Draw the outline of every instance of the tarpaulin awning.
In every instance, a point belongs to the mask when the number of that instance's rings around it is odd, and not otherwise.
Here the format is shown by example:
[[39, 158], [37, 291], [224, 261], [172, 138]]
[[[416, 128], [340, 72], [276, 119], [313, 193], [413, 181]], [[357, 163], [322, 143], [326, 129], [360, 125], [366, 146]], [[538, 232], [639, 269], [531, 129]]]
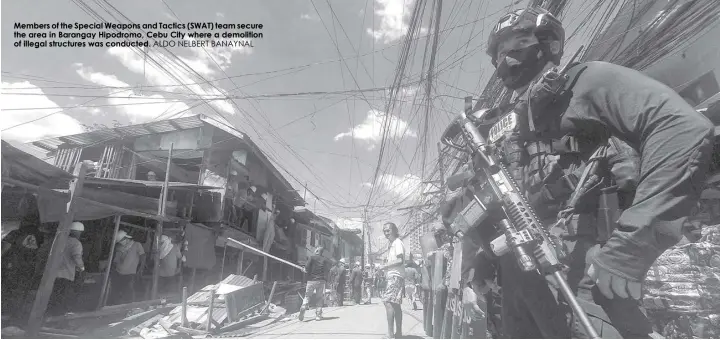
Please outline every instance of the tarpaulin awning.
[[44, 186], [54, 188], [67, 188], [69, 182], [73, 177], [73, 175], [13, 146], [7, 142], [2, 140], [2, 178], [12, 178], [20, 181], [38, 186]]

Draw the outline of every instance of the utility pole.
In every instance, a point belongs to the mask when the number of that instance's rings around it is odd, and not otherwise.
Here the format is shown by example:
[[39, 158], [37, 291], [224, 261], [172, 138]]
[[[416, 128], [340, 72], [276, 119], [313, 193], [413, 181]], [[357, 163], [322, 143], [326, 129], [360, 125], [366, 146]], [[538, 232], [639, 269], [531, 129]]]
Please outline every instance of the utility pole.
[[367, 207], [364, 208], [363, 216], [362, 239], [363, 247], [362, 245], [361, 264], [361, 265], [363, 269], [367, 260], [368, 262], [369, 252], [368, 246], [369, 242], [367, 244], [366, 242], [366, 236], [368, 227], [367, 214]]

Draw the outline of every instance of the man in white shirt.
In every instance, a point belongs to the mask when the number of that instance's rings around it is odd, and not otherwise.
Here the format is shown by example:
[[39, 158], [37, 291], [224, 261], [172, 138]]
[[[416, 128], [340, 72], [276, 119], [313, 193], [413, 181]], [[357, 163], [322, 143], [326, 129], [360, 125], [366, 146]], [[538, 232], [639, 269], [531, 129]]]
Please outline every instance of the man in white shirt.
[[111, 272], [111, 298], [110, 304], [121, 304], [135, 302], [135, 280], [137, 275], [142, 272], [145, 267], [145, 253], [144, 249], [140, 243], [133, 241], [131, 236], [125, 230], [119, 230], [115, 238], [117, 244], [116, 247], [113, 262], [113, 269]]
[[[84, 229], [84, 225], [80, 222], [73, 222], [70, 227], [69, 236], [67, 240], [60, 264], [57, 270], [57, 274], [49, 302], [49, 315], [58, 315], [63, 314], [74, 304], [73, 299], [75, 292], [74, 282], [77, 271], [84, 272], [83, 253], [83, 249], [82, 244], [79, 239]], [[49, 241], [50, 247], [54, 241]]]
[[[402, 242], [399, 238], [399, 232], [397, 227], [393, 222], [388, 222], [383, 227], [383, 232], [390, 244], [385, 265], [380, 268], [385, 271], [387, 282], [387, 286], [382, 297], [387, 312], [388, 334], [388, 338], [394, 339], [402, 337], [402, 315], [401, 306], [404, 284], [404, 265], [406, 256], [404, 246]], [[395, 330], [393, 332], [393, 326], [395, 326]]]

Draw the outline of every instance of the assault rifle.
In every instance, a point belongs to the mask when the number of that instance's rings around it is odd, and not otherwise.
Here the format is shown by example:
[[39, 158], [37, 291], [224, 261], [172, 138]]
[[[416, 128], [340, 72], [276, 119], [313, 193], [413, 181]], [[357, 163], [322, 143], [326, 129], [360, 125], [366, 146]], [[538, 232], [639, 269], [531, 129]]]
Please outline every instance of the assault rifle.
[[[563, 267], [562, 261], [567, 255], [560, 240], [552, 236], [539, 220], [535, 212], [504, 165], [498, 161], [488, 148], [487, 144], [472, 120], [468, 116], [465, 111], [460, 114], [460, 124], [469, 147], [473, 152], [479, 164], [475, 164], [476, 172], [481, 174], [497, 200], [501, 203], [499, 207], [505, 215], [497, 224], [504, 235], [491, 242], [492, 252], [499, 256], [512, 250], [522, 271], [530, 271], [537, 270], [543, 275], [552, 275], [558, 284], [561, 292], [577, 317], [592, 338], [599, 338], [589, 319], [575, 297], [561, 271]], [[486, 205], [478, 198], [473, 186], [468, 186], [478, 204]], [[470, 112], [472, 105], [471, 96], [466, 102], [466, 110]]]
[[[559, 289], [577, 317], [592, 338], [599, 338], [587, 315], [578, 302], [561, 271], [564, 266], [562, 261], [567, 255], [560, 240], [552, 236], [538, 218], [534, 210], [505, 166], [496, 158], [495, 154], [482, 135], [476, 125], [489, 110], [482, 110], [473, 114], [472, 107], [472, 97], [465, 97], [465, 110], [460, 115], [458, 123], [455, 127], [460, 127], [459, 133], [466, 142], [462, 147], [444, 136], [443, 142], [456, 149], [470, 152], [474, 157], [474, 173], [471, 179], [483, 181], [494, 196], [492, 200], [481, 200], [473, 184], [465, 186], [472, 194], [476, 213], [472, 214], [470, 205], [463, 212], [465, 220], [471, 215], [477, 217], [465, 223], [459, 229], [466, 229], [486, 217], [489, 210], [488, 204], [494, 203], [498, 207], [491, 209], [501, 211], [502, 215], [496, 225], [502, 232], [501, 236], [491, 242], [492, 252], [500, 256], [512, 251], [516, 257], [519, 267], [524, 271], [537, 271], [542, 275], [551, 275], [559, 285]], [[564, 71], [551, 70], [554, 77], [564, 77]], [[470, 178], [466, 173], [457, 178], [465, 184]], [[562, 220], [555, 224], [561, 224]]]

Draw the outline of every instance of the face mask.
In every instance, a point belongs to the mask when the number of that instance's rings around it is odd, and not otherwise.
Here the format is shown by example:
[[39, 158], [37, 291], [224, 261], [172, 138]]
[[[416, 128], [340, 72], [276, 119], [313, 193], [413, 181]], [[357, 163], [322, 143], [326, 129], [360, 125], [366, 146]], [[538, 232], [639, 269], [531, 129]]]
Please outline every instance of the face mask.
[[[497, 67], [497, 77], [502, 80], [506, 87], [514, 90], [522, 87], [528, 84], [541, 72], [548, 62], [547, 57], [549, 54], [542, 48], [540, 44], [535, 44], [524, 48], [510, 51], [505, 58], [503, 58]], [[519, 62], [514, 65], [508, 65], [507, 58], [513, 58]]]

